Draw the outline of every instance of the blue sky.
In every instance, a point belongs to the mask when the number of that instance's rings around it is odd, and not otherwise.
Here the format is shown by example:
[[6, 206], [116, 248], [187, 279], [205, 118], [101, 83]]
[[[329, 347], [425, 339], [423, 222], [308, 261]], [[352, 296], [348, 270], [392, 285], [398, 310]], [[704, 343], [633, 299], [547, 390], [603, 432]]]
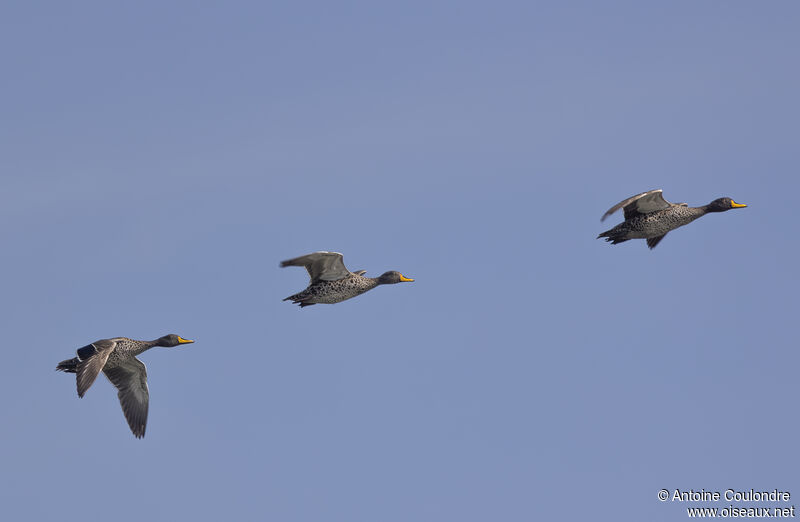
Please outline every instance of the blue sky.
[[[0, 500], [12, 520], [171, 520], [392, 521], [575, 520], [682, 520], [687, 504], [657, 501], [658, 489], [783, 490], [799, 495], [796, 403], [798, 260], [796, 217], [800, 7], [791, 2], [596, 2], [226, 3], [16, 2], [1, 7], [0, 204], [4, 281], [0, 309], [6, 346]], [[149, 340], [174, 331], [197, 344], [146, 352], [151, 398], [147, 436], [136, 441], [126, 426], [113, 388], [103, 377], [79, 400], [72, 376], [53, 372], [56, 363], [91, 341], [119, 335]], [[598, 221], [621, 198], [658, 187], [670, 201], [701, 205], [725, 195], [750, 207], [709, 217], [669, 234], [652, 252], [639, 240], [612, 247], [594, 237], [620, 220]], [[307, 285], [303, 269], [277, 267], [281, 260], [317, 250], [341, 251], [350, 270], [400, 271], [417, 282], [380, 288], [345, 303], [300, 309], [280, 300]]]

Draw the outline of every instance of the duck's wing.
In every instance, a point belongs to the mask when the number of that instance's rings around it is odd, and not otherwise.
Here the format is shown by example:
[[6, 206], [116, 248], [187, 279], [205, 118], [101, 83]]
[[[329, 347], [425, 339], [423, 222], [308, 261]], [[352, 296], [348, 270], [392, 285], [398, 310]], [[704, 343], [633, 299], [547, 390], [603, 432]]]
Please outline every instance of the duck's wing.
[[609, 209], [602, 217], [601, 222], [621, 208], [624, 208], [625, 221], [631, 219], [639, 215], [646, 214], [669, 208], [673, 205], [664, 199], [662, 193], [662, 189], [656, 189], [639, 194], [622, 201]]
[[647, 246], [651, 249], [655, 248], [656, 245], [665, 237], [666, 233], [665, 234], [658, 236], [649, 238], [646, 240]]
[[351, 274], [345, 266], [343, 262], [343, 257], [341, 253], [320, 251], [281, 262], [280, 267], [293, 266], [304, 266], [308, 272], [312, 282], [321, 280], [324, 281], [333, 281], [345, 278]]
[[125, 417], [133, 434], [138, 438], [142, 438], [145, 433], [148, 414], [149, 400], [149, 389], [146, 381], [147, 377], [146, 365], [134, 357], [125, 359], [120, 365], [104, 370], [106, 376], [118, 390], [118, 396]]
[[115, 349], [117, 342], [113, 339], [100, 340], [77, 350], [78, 356], [78, 363], [76, 371], [76, 375], [77, 389], [79, 397], [83, 397], [105, 365], [111, 352]]

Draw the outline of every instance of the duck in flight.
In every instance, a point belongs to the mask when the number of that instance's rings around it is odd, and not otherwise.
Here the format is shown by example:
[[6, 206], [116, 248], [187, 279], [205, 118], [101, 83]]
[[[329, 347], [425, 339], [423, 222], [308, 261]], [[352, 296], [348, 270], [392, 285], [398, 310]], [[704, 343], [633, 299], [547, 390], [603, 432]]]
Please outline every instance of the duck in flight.
[[146, 366], [135, 356], [155, 346], [171, 347], [194, 342], [171, 333], [153, 341], [143, 341], [122, 337], [100, 340], [77, 350], [77, 357], [60, 362], [55, 370], [76, 374], [78, 397], [83, 397], [101, 371], [118, 390], [118, 395], [125, 417], [134, 436], [138, 438], [144, 437], [147, 420], [149, 403], [149, 392], [147, 382]]
[[331, 304], [340, 302], [362, 294], [382, 284], [394, 284], [402, 282], [414, 282], [397, 271], [389, 271], [376, 278], [364, 277], [365, 270], [351, 272], [344, 266], [342, 253], [320, 251], [281, 262], [280, 267], [295, 266], [302, 266], [306, 268], [310, 277], [309, 286], [303, 291], [288, 297], [283, 300], [289, 300], [303, 307], [319, 303]]
[[608, 210], [601, 219], [602, 221], [621, 208], [624, 209], [625, 221], [599, 235], [597, 239], [604, 238], [613, 244], [619, 243], [632, 239], [642, 238], [646, 240], [648, 246], [651, 250], [661, 241], [668, 232], [685, 225], [709, 213], [716, 212], [722, 212], [736, 208], [742, 208], [748, 205], [734, 202], [731, 198], [725, 197], [719, 198], [706, 205], [698, 207], [690, 207], [685, 203], [674, 204], [667, 201], [663, 198], [661, 188], [641, 193], [622, 201]]

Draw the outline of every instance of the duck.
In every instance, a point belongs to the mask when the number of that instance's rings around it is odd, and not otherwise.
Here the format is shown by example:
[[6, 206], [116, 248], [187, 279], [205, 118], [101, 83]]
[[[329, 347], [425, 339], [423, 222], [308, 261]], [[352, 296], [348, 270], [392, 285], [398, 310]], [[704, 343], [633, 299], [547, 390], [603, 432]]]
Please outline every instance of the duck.
[[291, 301], [302, 308], [320, 303], [329, 304], [338, 303], [362, 294], [380, 285], [415, 281], [396, 271], [388, 271], [375, 278], [364, 276], [365, 270], [351, 272], [344, 266], [342, 254], [337, 252], [319, 251], [281, 262], [280, 267], [297, 266], [305, 267], [310, 277], [310, 282], [307, 288], [303, 291], [285, 298], [283, 301]]
[[82, 398], [91, 386], [101, 371], [118, 390], [118, 396], [123, 412], [131, 431], [135, 437], [140, 439], [144, 437], [147, 422], [149, 402], [146, 367], [136, 356], [154, 347], [172, 347], [195, 342], [170, 333], [152, 341], [135, 340], [127, 337], [119, 337], [98, 340], [77, 350], [77, 357], [59, 362], [55, 370], [76, 374], [76, 379], [78, 396]]
[[625, 220], [613, 228], [598, 235], [597, 239], [603, 238], [614, 245], [633, 239], [646, 239], [647, 246], [651, 249], [655, 248], [668, 232], [685, 225], [709, 213], [722, 212], [737, 208], [745, 208], [746, 204], [737, 203], [729, 197], [722, 197], [714, 200], [706, 205], [698, 207], [690, 207], [685, 203], [670, 203], [663, 198], [662, 188], [641, 193], [624, 200], [610, 208], [602, 217], [601, 222], [621, 208], [624, 209]]

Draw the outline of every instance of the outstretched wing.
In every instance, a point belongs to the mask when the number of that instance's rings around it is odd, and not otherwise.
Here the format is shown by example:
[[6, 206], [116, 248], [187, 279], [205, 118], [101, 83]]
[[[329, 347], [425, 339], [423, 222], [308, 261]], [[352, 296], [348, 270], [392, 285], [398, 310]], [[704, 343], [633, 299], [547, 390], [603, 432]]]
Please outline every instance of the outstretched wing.
[[293, 266], [304, 266], [308, 272], [312, 282], [321, 280], [324, 281], [332, 281], [342, 279], [350, 275], [350, 273], [343, 264], [343, 257], [341, 253], [320, 251], [281, 262], [280, 267]]
[[149, 389], [146, 381], [147, 377], [145, 364], [134, 357], [124, 360], [122, 364], [111, 368], [105, 369], [104, 373], [118, 390], [118, 396], [123, 412], [131, 430], [136, 437], [141, 439], [144, 435], [148, 416], [149, 398]]
[[639, 194], [622, 201], [608, 210], [601, 219], [602, 222], [609, 216], [621, 208], [624, 208], [625, 221], [637, 216], [669, 208], [672, 204], [664, 199], [662, 195], [662, 189], [656, 189]]
[[116, 348], [116, 341], [112, 339], [100, 340], [77, 350], [79, 360], [76, 371], [77, 390], [79, 397], [83, 397], [105, 365], [110, 354]]

